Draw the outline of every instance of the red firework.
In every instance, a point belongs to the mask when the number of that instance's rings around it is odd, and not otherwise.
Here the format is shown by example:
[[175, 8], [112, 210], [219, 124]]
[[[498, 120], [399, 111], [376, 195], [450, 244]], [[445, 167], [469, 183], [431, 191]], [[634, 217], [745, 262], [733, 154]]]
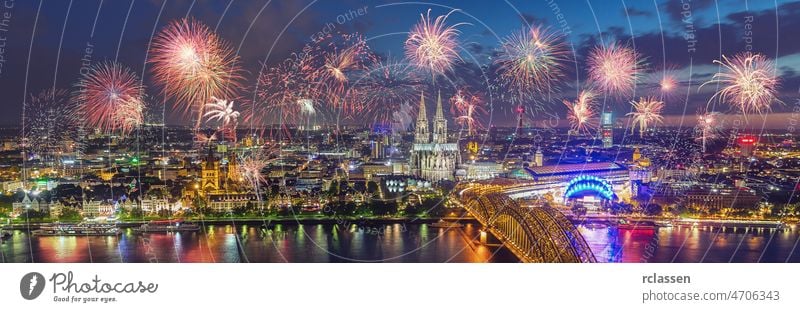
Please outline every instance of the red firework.
[[644, 70], [644, 63], [639, 54], [630, 47], [613, 43], [607, 46], [599, 46], [594, 48], [589, 55], [587, 62], [589, 67], [588, 71], [589, 79], [601, 90], [612, 96], [622, 98], [632, 95], [635, 89], [637, 83]]
[[143, 101], [144, 89], [137, 75], [128, 68], [118, 63], [104, 62], [91, 67], [86, 75], [81, 78], [77, 85], [78, 89], [75, 101], [84, 117], [87, 127], [99, 129], [105, 133], [110, 133], [118, 131], [125, 135], [141, 124], [143, 119]]
[[354, 113], [361, 108], [357, 90], [352, 89], [352, 80], [357, 74], [366, 70], [368, 65], [374, 61], [374, 56], [361, 35], [357, 34], [339, 34], [329, 35], [316, 41], [315, 45], [319, 47], [320, 55], [313, 58], [322, 63], [318, 66], [316, 78], [325, 97], [325, 101], [331, 109], [350, 114]]
[[180, 19], [170, 23], [155, 37], [150, 50], [151, 55], [148, 62], [153, 64], [153, 72], [155, 83], [161, 87], [164, 93], [175, 101], [176, 108], [186, 113], [195, 110], [197, 114], [197, 126], [202, 120], [203, 106], [210, 101], [212, 97], [223, 98], [234, 98], [236, 93], [241, 88], [242, 72], [237, 58], [228, 44], [221, 39], [207, 26], [193, 19]]
[[573, 102], [563, 100], [563, 104], [567, 107], [567, 119], [572, 130], [582, 134], [590, 134], [592, 130], [598, 128], [597, 113], [593, 108], [595, 95], [591, 90], [585, 90], [580, 92], [578, 98]]
[[436, 17], [432, 22], [430, 15], [431, 10], [429, 9], [426, 15], [420, 14], [421, 18], [420, 22], [413, 27], [405, 43], [406, 56], [412, 64], [431, 73], [432, 77], [442, 74], [450, 70], [457, 59], [461, 59], [458, 53], [459, 44], [457, 38], [460, 32], [455, 28], [465, 23], [459, 23], [449, 27], [446, 23], [446, 19], [455, 11], [452, 11], [445, 15]]
[[414, 105], [405, 105], [418, 99], [419, 90], [422, 85], [422, 81], [409, 65], [391, 60], [374, 62], [355, 83], [364, 111], [368, 114], [374, 123], [381, 124], [398, 124], [403, 130], [408, 121], [404, 116], [413, 116]]
[[510, 91], [514, 92], [511, 98], [522, 102], [526, 102], [538, 93], [550, 93], [557, 90], [557, 84], [564, 78], [566, 69], [565, 63], [569, 61], [569, 52], [561, 34], [539, 26], [535, 26], [515, 33], [501, 41], [501, 48], [495, 63], [498, 67], [501, 83]]
[[318, 67], [314, 66], [314, 60], [313, 55], [306, 52], [295, 55], [291, 58], [274, 67], [266, 69], [258, 76], [258, 88], [256, 92], [256, 101], [250, 104], [249, 108], [244, 110], [244, 120], [252, 125], [266, 125], [270, 123], [278, 123], [282, 125], [297, 125], [303, 118], [316, 115], [324, 96], [316, 82], [318, 75]]
[[465, 89], [459, 89], [450, 99], [451, 107], [451, 111], [455, 117], [456, 122], [467, 127], [469, 135], [474, 135], [476, 129], [480, 129], [483, 128], [479, 117], [487, 112], [486, 111], [483, 106], [483, 101], [481, 96], [475, 93], [470, 92]]

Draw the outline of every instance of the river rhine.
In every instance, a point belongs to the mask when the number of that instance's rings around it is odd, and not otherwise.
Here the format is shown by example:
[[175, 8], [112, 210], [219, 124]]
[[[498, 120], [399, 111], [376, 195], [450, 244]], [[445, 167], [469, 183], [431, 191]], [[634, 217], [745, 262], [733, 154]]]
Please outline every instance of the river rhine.
[[[435, 228], [427, 224], [388, 223], [370, 227], [345, 226], [333, 224], [303, 224], [291, 223], [263, 227], [258, 224], [206, 225], [203, 232], [170, 234], [135, 234], [129, 228], [119, 237], [35, 237], [23, 231], [13, 231], [13, 236], [0, 244], [0, 262], [382, 262], [434, 263], [443, 262], [517, 262], [516, 257], [504, 248], [489, 247], [476, 243], [479, 233], [479, 225], [470, 222], [460, 229]], [[789, 230], [751, 229], [704, 229], [688, 227], [671, 227], [654, 230], [620, 230], [614, 227], [591, 228], [579, 227], [599, 262], [800, 262], [800, 252], [794, 250], [800, 237], [796, 228]], [[236, 233], [238, 228], [239, 242]]]

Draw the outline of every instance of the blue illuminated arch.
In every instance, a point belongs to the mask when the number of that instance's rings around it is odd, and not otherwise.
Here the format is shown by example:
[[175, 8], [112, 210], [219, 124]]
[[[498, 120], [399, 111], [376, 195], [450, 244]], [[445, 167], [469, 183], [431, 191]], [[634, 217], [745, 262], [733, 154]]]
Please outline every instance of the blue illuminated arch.
[[603, 179], [593, 176], [585, 175], [581, 175], [570, 180], [564, 194], [564, 199], [571, 199], [586, 193], [590, 193], [598, 196], [606, 200], [614, 200], [616, 196], [610, 183]]

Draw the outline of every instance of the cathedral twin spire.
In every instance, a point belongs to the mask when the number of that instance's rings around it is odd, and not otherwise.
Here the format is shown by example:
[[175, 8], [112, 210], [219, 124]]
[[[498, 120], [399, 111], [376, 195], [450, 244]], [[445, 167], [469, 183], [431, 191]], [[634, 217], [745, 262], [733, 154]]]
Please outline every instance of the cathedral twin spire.
[[419, 113], [416, 124], [415, 135], [415, 143], [423, 144], [426, 143], [431, 143], [442, 144], [447, 143], [447, 121], [444, 116], [441, 97], [441, 92], [438, 93], [436, 112], [433, 122], [433, 138], [432, 142], [428, 127], [427, 112], [424, 97], [424, 90], [421, 94]]

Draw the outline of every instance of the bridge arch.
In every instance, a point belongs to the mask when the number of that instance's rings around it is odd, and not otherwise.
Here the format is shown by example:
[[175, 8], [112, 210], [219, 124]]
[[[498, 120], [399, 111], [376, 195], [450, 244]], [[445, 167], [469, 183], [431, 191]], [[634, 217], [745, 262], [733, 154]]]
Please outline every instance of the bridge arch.
[[596, 262], [595, 258], [586, 242], [575, 226], [558, 210], [544, 204], [531, 207], [523, 207], [516, 201], [504, 193], [502, 187], [484, 185], [464, 188], [455, 199], [456, 203], [461, 205], [495, 236], [499, 238], [508, 248], [524, 262]]

